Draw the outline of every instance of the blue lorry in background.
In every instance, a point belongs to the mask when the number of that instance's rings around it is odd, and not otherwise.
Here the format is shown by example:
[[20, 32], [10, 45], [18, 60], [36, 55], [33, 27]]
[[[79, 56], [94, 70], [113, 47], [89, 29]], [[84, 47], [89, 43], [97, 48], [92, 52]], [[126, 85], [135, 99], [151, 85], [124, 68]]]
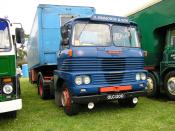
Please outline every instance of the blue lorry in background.
[[135, 107], [138, 101], [138, 97], [144, 95], [147, 84], [146, 78], [148, 73], [143, 69], [144, 63], [143, 52], [140, 48], [140, 44], [139, 40], [137, 27], [136, 23], [129, 21], [126, 17], [121, 17], [106, 15], [95, 14], [95, 9], [91, 7], [65, 6], [50, 5], [39, 5], [38, 7], [28, 45], [28, 54], [29, 76], [30, 83], [37, 83], [38, 93], [43, 99], [53, 96], [55, 97], [55, 102], [58, 106], [63, 107], [66, 114], [69, 115], [74, 115], [78, 113], [81, 104], [87, 104], [89, 109], [93, 108], [96, 102], [107, 100], [118, 100], [118, 103], [122, 106]]

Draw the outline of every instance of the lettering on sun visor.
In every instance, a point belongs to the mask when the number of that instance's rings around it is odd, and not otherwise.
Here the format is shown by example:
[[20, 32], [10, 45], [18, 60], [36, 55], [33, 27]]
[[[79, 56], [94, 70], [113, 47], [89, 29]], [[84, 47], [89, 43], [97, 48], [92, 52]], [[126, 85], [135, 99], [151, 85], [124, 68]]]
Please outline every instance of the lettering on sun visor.
[[118, 23], [122, 23], [129, 24], [129, 19], [126, 17], [113, 16], [107, 15], [93, 15], [91, 18], [91, 20], [104, 21], [113, 22]]

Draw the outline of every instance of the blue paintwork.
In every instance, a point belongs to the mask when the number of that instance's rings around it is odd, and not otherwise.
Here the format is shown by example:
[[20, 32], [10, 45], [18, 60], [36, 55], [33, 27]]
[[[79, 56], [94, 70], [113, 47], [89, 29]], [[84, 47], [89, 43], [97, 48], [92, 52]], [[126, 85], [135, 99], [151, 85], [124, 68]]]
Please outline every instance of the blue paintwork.
[[[136, 81], [136, 73], [142, 73], [140, 72], [148, 73], [144, 69], [144, 63], [143, 52], [140, 48], [122, 47], [118, 47], [113, 45], [105, 47], [76, 47], [72, 45], [70, 39], [69, 44], [69, 49], [65, 49], [61, 50], [58, 56], [58, 63], [57, 68], [59, 69], [54, 72], [54, 76], [64, 79], [66, 83], [74, 95], [78, 96], [81, 95], [99, 94], [99, 88], [102, 87], [131, 85], [133, 91], [145, 90], [147, 80]], [[74, 81], [76, 76], [80, 75], [86, 75], [90, 76], [91, 80], [92, 80], [90, 84], [77, 86]], [[109, 20], [104, 21], [87, 18], [78, 18], [73, 20], [68, 23], [72, 26], [78, 21], [89, 21], [97, 23], [103, 22], [108, 23], [114, 23], [113, 21], [107, 21]], [[136, 25], [136, 24], [132, 22], [124, 23], [119, 23], [116, 20], [115, 24], [119, 24]], [[110, 54], [106, 52], [110, 50], [111, 51], [122, 51], [118, 54]], [[68, 56], [68, 50], [71, 49], [73, 53], [72, 57]], [[86, 92], [81, 92], [80, 89], [86, 89]]]
[[[78, 96], [84, 94], [88, 95], [93, 94], [98, 94], [100, 93], [99, 90], [101, 87], [118, 86], [131, 85], [132, 85], [132, 91], [145, 90], [146, 85], [146, 81], [135, 81], [137, 80], [131, 81], [129, 81], [125, 78], [127, 77], [123, 77], [121, 82], [120, 83], [110, 84], [106, 82], [104, 77], [102, 77], [101, 78], [102, 81], [105, 81], [100, 84], [94, 82], [95, 75], [93, 74], [101, 74], [101, 76], [103, 76], [104, 73], [108, 73], [110, 72], [98, 72], [94, 71], [84, 72], [66, 72], [58, 70], [55, 70], [54, 74], [55, 76], [59, 76], [60, 78], [64, 78], [65, 81], [68, 86], [72, 92], [73, 94]], [[77, 86], [74, 82], [75, 76], [79, 76], [80, 75], [89, 75], [91, 77], [92, 81], [91, 83], [87, 85], [83, 85]], [[141, 72], [145, 72], [146, 74], [146, 71], [142, 70], [134, 70], [130, 71], [124, 71], [125, 75], [126, 75], [131, 72], [135, 75], [136, 73]], [[86, 92], [81, 92], [80, 90], [82, 89], [86, 89]], [[114, 71], [113, 72], [111, 71], [110, 73], [118, 73]], [[140, 86], [140, 84], [143, 84], [143, 86]], [[135, 77], [132, 78], [135, 79]]]
[[49, 5], [39, 5], [37, 9], [37, 11], [35, 17], [28, 44], [28, 55], [28, 64], [30, 69], [33, 68], [39, 67], [45, 65], [55, 65], [57, 64], [56, 57], [56, 52], [59, 50], [61, 37], [60, 33], [60, 29], [61, 23], [60, 23], [62, 14], [63, 15], [70, 15], [78, 17], [86, 17], [90, 16], [95, 13], [95, 9], [91, 7], [87, 7], [69, 6]]
[[[147, 71], [143, 70], [144, 63], [142, 50], [138, 48], [128, 48], [116, 47], [112, 46], [110, 47], [100, 47], [104, 49], [99, 49], [99, 47], [70, 47], [73, 51], [73, 57], [70, 58], [67, 54], [67, 50], [64, 50], [62, 55], [58, 58], [58, 70], [54, 74], [65, 80], [67, 84], [75, 95], [81, 95], [80, 89], [82, 88], [87, 90], [87, 92], [82, 93], [85, 94], [94, 94], [99, 93], [99, 88], [102, 87], [112, 86], [127, 85], [132, 85], [134, 91], [135, 90], [144, 90], [146, 86], [146, 81], [136, 81], [135, 78], [136, 73], [141, 72], [145, 72]], [[101, 68], [103, 68], [100, 62], [97, 61], [100, 59], [108, 59], [108, 61], [110, 57], [113, 61], [118, 58], [122, 58], [126, 60], [126, 65], [124, 65], [123, 70], [117, 69], [117, 65], [116, 64], [116, 68], [111, 66], [110, 68], [105, 71]], [[91, 84], [78, 86], [74, 83], [75, 76], [79, 76], [77, 75], [88, 75], [90, 76], [92, 80]], [[120, 82], [117, 81], [110, 84], [106, 80], [104, 74], [116, 74], [120, 74], [121, 72], [124, 73], [124, 77], [122, 77]], [[105, 52], [105, 50], [111, 50], [122, 50], [123, 53], [122, 53], [118, 55], [110, 55]], [[64, 64], [64, 60], [72, 61], [69, 63], [74, 64], [74, 62], [78, 63], [80, 65], [75, 66], [67, 65]], [[129, 66], [130, 59], [134, 62], [139, 62], [133, 65], [135, 66]], [[70, 70], [65, 70], [64, 68], [65, 66], [70, 67]], [[94, 64], [87, 64], [93, 61], [92, 60], [97, 62], [93, 65]], [[142, 83], [144, 85], [142, 88], [138, 85]], [[79, 55], [78, 51], [81, 51], [80, 55]], [[95, 78], [98, 77], [99, 79]]]

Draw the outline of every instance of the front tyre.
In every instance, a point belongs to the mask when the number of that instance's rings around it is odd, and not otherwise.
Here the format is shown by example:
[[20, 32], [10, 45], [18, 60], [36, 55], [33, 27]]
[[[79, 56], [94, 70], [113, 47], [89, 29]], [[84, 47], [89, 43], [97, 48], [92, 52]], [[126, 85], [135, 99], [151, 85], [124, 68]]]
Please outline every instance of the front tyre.
[[17, 116], [17, 111], [10, 111], [12, 112], [8, 112], [7, 114], [9, 118], [11, 118], [15, 119]]
[[175, 71], [172, 71], [168, 73], [165, 77], [164, 82], [164, 87], [166, 92], [166, 96], [167, 95], [169, 99], [174, 100], [175, 100]]
[[62, 92], [60, 88], [60, 90], [58, 89], [56, 90], [55, 91], [55, 102], [58, 107], [61, 107], [62, 106], [61, 97]]
[[68, 115], [70, 116], [75, 115], [79, 113], [79, 105], [75, 103], [72, 102], [72, 97], [71, 99], [72, 96], [70, 91], [65, 83], [63, 85], [61, 97], [61, 102], [64, 109], [64, 112]]

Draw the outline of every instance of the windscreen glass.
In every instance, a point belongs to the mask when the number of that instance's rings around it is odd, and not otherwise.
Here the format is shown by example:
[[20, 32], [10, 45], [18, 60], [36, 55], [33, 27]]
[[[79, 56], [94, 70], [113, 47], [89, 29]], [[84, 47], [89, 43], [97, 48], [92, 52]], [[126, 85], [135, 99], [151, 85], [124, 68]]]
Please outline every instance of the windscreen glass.
[[172, 30], [171, 35], [171, 42], [174, 46], [175, 44], [175, 30]]
[[8, 23], [6, 21], [0, 20], [0, 51], [5, 51], [10, 49], [10, 39], [9, 34]]
[[109, 46], [111, 43], [110, 33], [110, 29], [109, 25], [103, 24], [93, 24], [87, 23], [89, 24], [83, 23], [77, 23], [74, 28], [73, 37], [73, 42], [72, 42], [74, 46]]
[[112, 28], [113, 42], [115, 46], [133, 47], [140, 47], [140, 43], [138, 38], [138, 34], [136, 28], [128, 26], [113, 25]]

